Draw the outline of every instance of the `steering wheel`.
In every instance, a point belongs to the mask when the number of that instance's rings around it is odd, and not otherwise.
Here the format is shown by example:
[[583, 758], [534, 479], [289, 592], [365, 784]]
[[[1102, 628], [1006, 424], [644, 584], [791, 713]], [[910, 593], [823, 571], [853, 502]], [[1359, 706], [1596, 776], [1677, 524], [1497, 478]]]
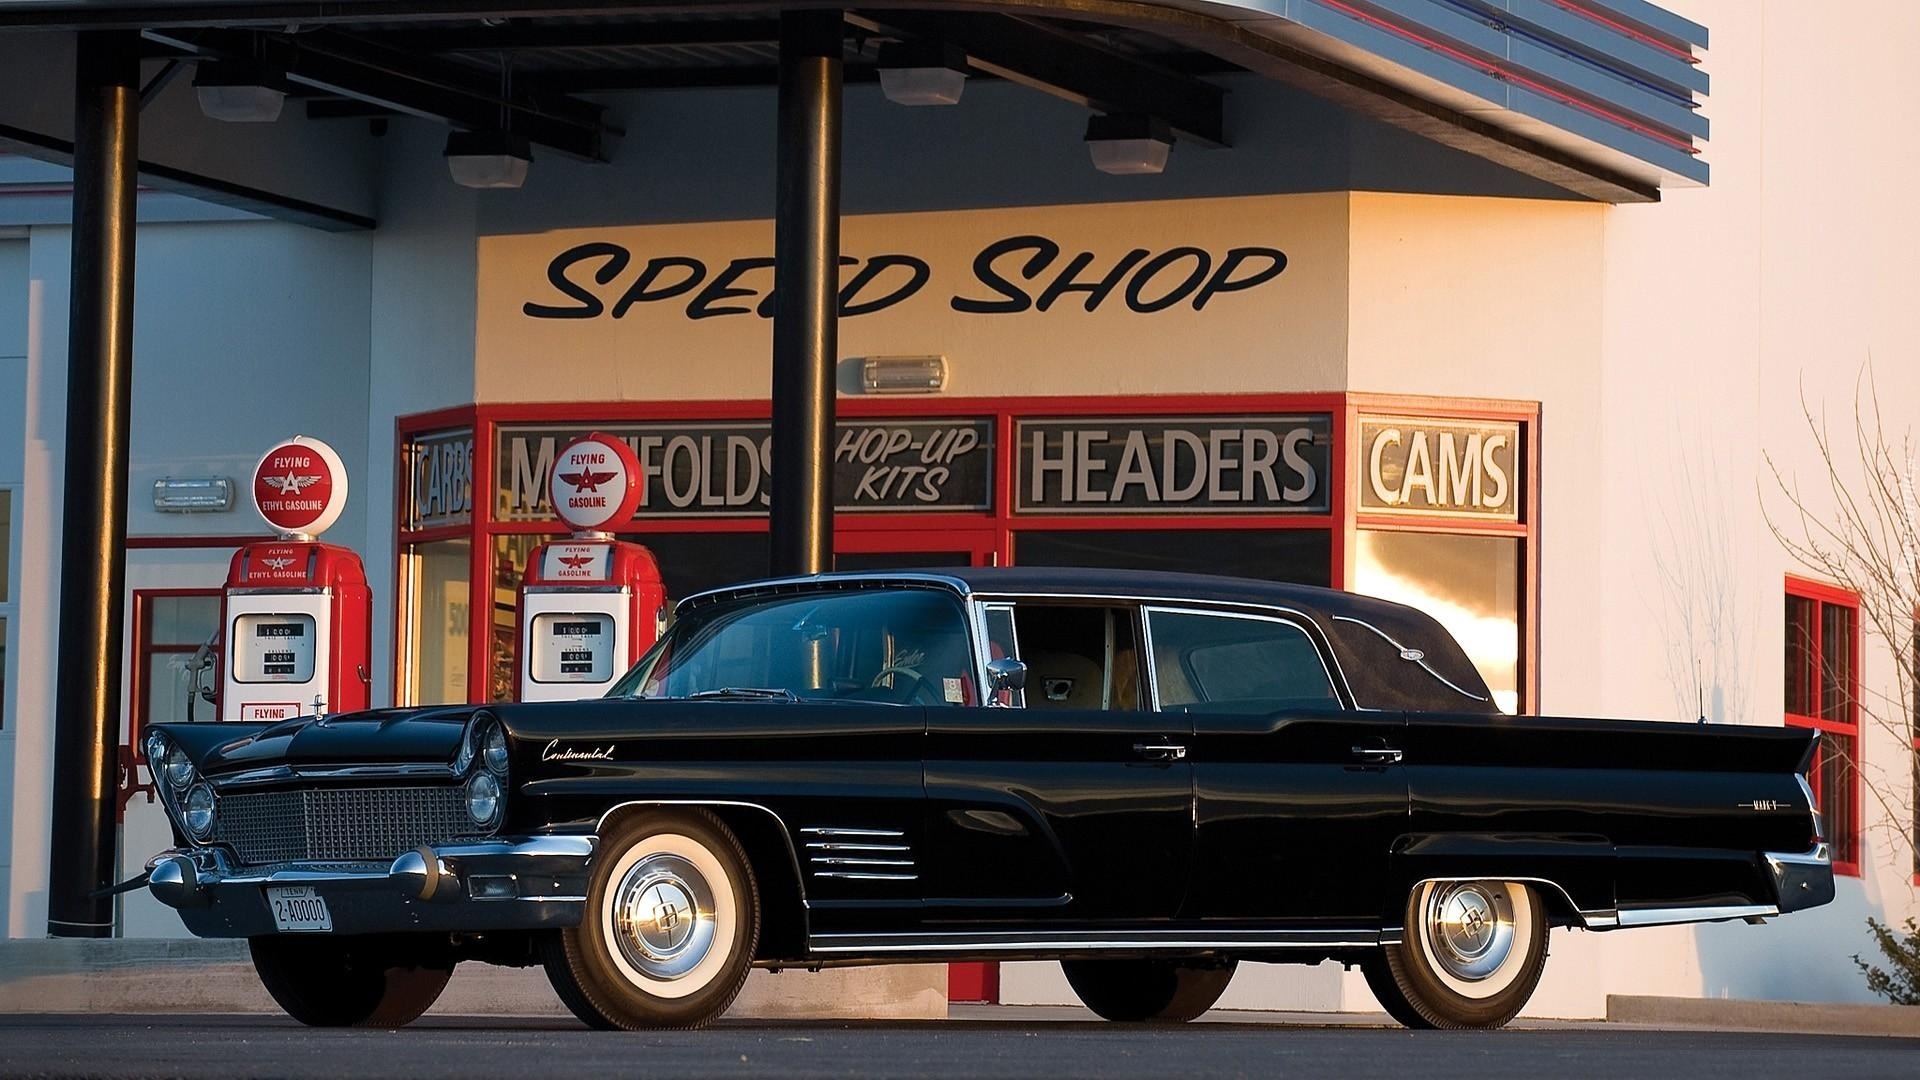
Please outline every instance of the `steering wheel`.
[[902, 688], [902, 677], [911, 680], [911, 684], [899, 699], [901, 703], [945, 704], [944, 697], [935, 692], [932, 682], [917, 669], [906, 664], [896, 662], [885, 666], [878, 671], [868, 689], [889, 689], [885, 684], [889, 677], [893, 677], [892, 691], [898, 694]]

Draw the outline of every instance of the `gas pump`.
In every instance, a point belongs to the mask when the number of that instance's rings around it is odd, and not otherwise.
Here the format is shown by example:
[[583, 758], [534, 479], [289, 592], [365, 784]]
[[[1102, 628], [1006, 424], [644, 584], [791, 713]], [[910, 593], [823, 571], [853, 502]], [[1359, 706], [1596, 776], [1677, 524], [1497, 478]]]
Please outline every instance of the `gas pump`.
[[569, 539], [544, 543], [531, 551], [518, 595], [519, 701], [573, 700], [603, 694], [657, 639], [667, 611], [665, 591], [652, 553], [642, 545], [615, 540], [609, 530], [630, 520], [642, 497], [641, 469], [635, 453], [623, 441], [595, 432], [570, 443], [556, 455], [547, 485], [556, 514], [575, 531]]
[[364, 709], [369, 703], [372, 598], [361, 559], [349, 548], [320, 542], [317, 537], [336, 522], [347, 500], [348, 480], [341, 458], [326, 442], [298, 435], [266, 452], [255, 470], [253, 492], [258, 513], [279, 533], [278, 539], [248, 543], [234, 554], [223, 594], [222, 625], [226, 640], [220, 720], [259, 721]]

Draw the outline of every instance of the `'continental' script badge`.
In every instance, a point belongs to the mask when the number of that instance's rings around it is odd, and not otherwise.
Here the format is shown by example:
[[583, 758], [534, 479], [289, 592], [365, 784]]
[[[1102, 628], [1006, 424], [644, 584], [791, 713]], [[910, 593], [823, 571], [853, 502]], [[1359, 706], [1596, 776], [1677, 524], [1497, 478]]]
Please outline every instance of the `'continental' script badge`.
[[542, 749], [541, 761], [604, 761], [613, 759], [614, 744], [587, 749], [561, 748], [557, 739], [551, 741]]

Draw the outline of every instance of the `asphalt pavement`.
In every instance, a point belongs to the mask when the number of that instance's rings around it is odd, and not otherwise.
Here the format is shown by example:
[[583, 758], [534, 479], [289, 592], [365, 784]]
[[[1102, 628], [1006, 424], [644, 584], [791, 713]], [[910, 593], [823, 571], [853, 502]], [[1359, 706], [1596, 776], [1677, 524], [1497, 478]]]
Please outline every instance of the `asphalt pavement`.
[[1413, 1032], [1389, 1028], [1271, 1023], [1206, 1022], [1171, 1028], [1108, 1025], [1094, 1021], [957, 1020], [903, 1023], [722, 1022], [704, 1031], [636, 1034], [590, 1032], [568, 1022], [432, 1017], [401, 1031], [311, 1030], [277, 1017], [0, 1015], [0, 1074], [9, 1077], [282, 1077], [286, 1078], [675, 1077], [1131, 1078], [1328, 1076], [1353, 1077], [1687, 1077], [1913, 1077], [1920, 1074], [1920, 1041], [1899, 1038], [1663, 1031], [1600, 1025], [1540, 1025], [1485, 1033]]

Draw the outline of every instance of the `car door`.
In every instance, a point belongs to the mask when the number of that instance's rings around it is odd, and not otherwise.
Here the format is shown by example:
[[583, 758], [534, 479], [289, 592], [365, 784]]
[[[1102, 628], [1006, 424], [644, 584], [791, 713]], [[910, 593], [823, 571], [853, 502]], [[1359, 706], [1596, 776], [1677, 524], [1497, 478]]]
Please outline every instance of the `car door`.
[[1347, 925], [1375, 923], [1382, 916], [1391, 846], [1407, 827], [1408, 795], [1401, 759], [1404, 718], [1399, 712], [1352, 711], [1342, 699], [1319, 636], [1308, 620], [1280, 613], [1260, 614], [1154, 605], [1145, 611], [1156, 705], [1164, 713], [1181, 715], [1192, 724], [1197, 823], [1193, 876], [1183, 918], [1327, 920]]
[[930, 919], [1019, 921], [1164, 919], [1174, 916], [1184, 895], [1192, 840], [1192, 771], [1186, 757], [1191, 731], [1184, 719], [1148, 711], [1139, 677], [1138, 611], [1127, 605], [1048, 602], [986, 604], [982, 614], [994, 655], [1017, 658], [1027, 665], [1026, 690], [982, 706], [929, 707], [925, 767], [929, 869], [926, 892]]

